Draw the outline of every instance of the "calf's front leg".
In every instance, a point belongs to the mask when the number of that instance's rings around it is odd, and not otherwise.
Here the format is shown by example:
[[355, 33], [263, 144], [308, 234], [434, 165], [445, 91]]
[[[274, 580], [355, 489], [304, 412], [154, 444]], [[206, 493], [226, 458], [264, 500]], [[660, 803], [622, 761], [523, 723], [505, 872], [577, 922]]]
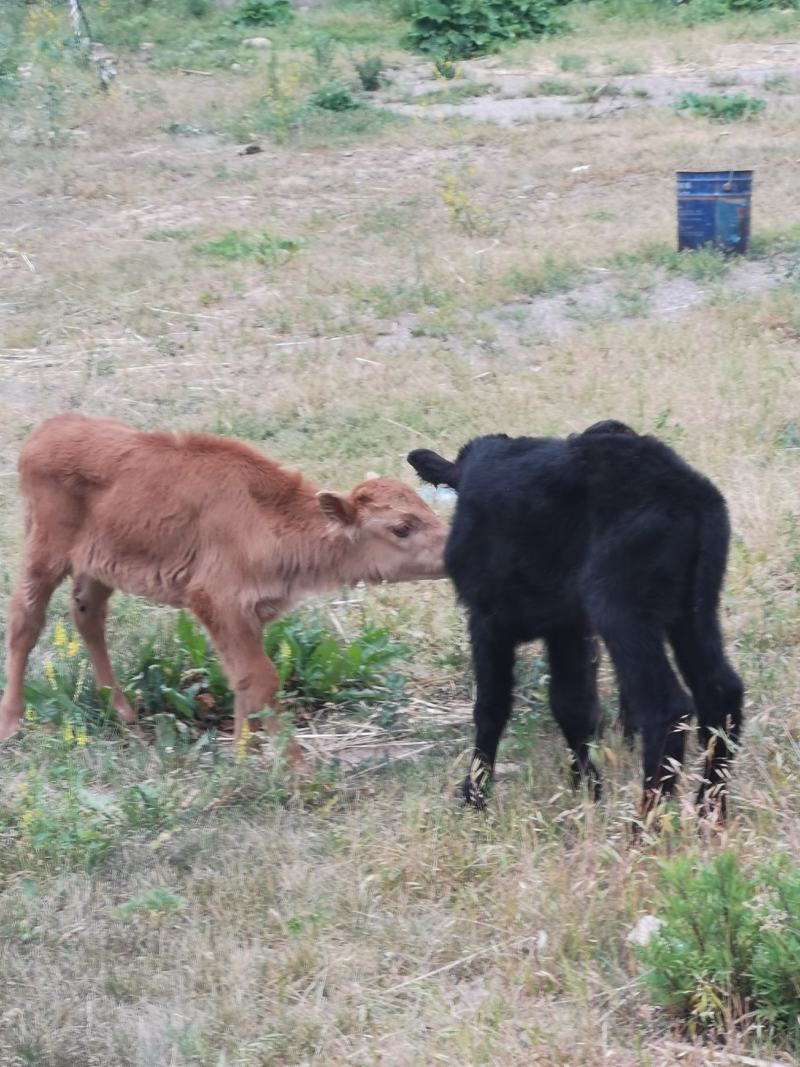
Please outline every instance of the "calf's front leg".
[[[223, 616], [221, 612], [211, 612], [206, 603], [192, 604], [195, 612], [206, 627], [216, 648], [234, 694], [234, 744], [239, 743], [246, 721], [253, 730], [260, 730], [262, 723], [274, 737], [280, 732], [280, 723], [276, 714], [278, 710], [276, 696], [280, 688], [280, 681], [277, 670], [263, 650], [262, 624], [257, 620], [235, 615]], [[290, 737], [287, 751], [289, 762], [296, 769], [306, 764], [296, 737]], [[249, 719], [264, 711], [268, 713], [261, 719]]]
[[474, 713], [476, 732], [474, 752], [468, 775], [461, 786], [466, 803], [480, 809], [486, 806], [486, 790], [493, 773], [498, 744], [511, 712], [515, 650], [515, 642], [487, 619], [473, 614], [470, 619], [473, 665], [477, 692]]

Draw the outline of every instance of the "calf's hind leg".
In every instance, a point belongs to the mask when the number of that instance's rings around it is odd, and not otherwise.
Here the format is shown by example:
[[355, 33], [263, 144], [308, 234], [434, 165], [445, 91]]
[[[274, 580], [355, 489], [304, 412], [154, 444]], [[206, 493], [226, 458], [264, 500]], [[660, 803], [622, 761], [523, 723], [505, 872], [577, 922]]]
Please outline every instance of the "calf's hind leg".
[[670, 638], [679, 668], [694, 697], [700, 728], [700, 737], [706, 753], [704, 776], [697, 795], [697, 804], [706, 808], [718, 807], [720, 822], [726, 818], [726, 798], [730, 766], [741, 730], [744, 693], [741, 680], [726, 659], [718, 622], [714, 617], [703, 622], [696, 616], [688, 613], [670, 632]]
[[105, 631], [108, 601], [113, 591], [110, 587], [86, 574], [79, 574], [74, 579], [70, 611], [73, 623], [85, 642], [95, 674], [97, 687], [111, 689], [113, 707], [125, 723], [132, 724], [136, 722], [136, 713], [125, 696], [111, 666], [107, 648]]
[[23, 681], [28, 658], [40, 635], [45, 623], [47, 605], [54, 590], [66, 575], [68, 568], [66, 561], [36, 559], [29, 553], [23, 564], [23, 569], [11, 599], [8, 614], [6, 686], [0, 705], [0, 740], [7, 738], [15, 732], [22, 718], [24, 710]]
[[552, 711], [573, 754], [573, 783], [576, 788], [583, 780], [589, 784], [595, 799], [599, 799], [601, 792], [600, 776], [589, 755], [589, 745], [597, 735], [600, 719], [600, 710], [596, 685], [597, 663], [597, 649], [591, 634], [580, 625], [550, 633], [546, 636], [550, 673], [550, 702]]
[[643, 740], [644, 784], [642, 803], [642, 816], [647, 817], [663, 795], [668, 795], [674, 788], [679, 768], [682, 763], [685, 744], [685, 727], [694, 709], [690, 698], [678, 681], [667, 658], [661, 627], [655, 621], [647, 622], [633, 612], [607, 613], [600, 630], [613, 662], [626, 705], [635, 722], [640, 724]]

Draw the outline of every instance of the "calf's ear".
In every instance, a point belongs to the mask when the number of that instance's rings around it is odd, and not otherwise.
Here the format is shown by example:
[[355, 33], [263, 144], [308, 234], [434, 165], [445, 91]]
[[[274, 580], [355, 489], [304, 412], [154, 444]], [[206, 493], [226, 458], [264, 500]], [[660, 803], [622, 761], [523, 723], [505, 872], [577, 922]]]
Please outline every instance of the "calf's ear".
[[345, 526], [355, 526], [357, 516], [356, 508], [348, 496], [329, 491], [318, 491], [316, 496], [322, 511], [328, 518]]
[[457, 470], [456, 465], [430, 450], [424, 449], [418, 449], [408, 453], [407, 460], [422, 480], [435, 486], [443, 484], [455, 489], [458, 485]]

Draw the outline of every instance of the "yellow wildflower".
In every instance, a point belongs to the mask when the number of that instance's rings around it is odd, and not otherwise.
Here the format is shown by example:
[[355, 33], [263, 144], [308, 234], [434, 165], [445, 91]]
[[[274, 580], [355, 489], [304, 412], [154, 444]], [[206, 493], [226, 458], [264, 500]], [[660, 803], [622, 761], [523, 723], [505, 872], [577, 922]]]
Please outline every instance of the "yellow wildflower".
[[73, 728], [71, 724], [66, 724], [63, 729], [62, 733], [62, 737], [64, 741], [68, 743], [73, 741], [75, 736]]
[[32, 723], [37, 721], [38, 716], [36, 710], [31, 705], [27, 705], [25, 710], [24, 717], [27, 722]]
[[245, 720], [238, 743], [237, 750], [237, 762], [241, 762], [245, 757], [251, 735], [251, 730], [249, 722], [246, 718]]
[[44, 672], [49, 683], [52, 688], [56, 690], [57, 685], [54, 667], [51, 661], [49, 659], [44, 662]]
[[54, 633], [54, 644], [57, 649], [63, 649], [67, 644], [68, 640], [68, 636], [65, 628], [61, 622], [55, 624]]
[[66, 653], [68, 659], [74, 658], [78, 654], [79, 648], [79, 642], [77, 638], [74, 638], [69, 642]]
[[85, 683], [87, 671], [87, 661], [83, 660], [79, 666], [78, 675], [73, 700], [77, 703], [81, 695]]
[[22, 823], [26, 826], [30, 826], [34, 820], [35, 816], [34, 812], [30, 810], [27, 810], [22, 813], [21, 819]]
[[85, 747], [88, 743], [88, 736], [85, 729], [80, 729], [77, 733], [76, 738], [76, 742], [79, 747]]

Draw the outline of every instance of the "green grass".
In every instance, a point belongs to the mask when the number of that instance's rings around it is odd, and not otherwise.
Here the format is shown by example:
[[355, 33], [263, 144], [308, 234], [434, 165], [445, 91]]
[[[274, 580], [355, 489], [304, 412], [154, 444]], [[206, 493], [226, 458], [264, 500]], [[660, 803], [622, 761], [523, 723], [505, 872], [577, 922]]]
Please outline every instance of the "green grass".
[[611, 256], [609, 261], [614, 267], [636, 271], [642, 264], [661, 268], [671, 273], [683, 274], [699, 282], [721, 281], [729, 272], [732, 264], [731, 258], [711, 247], [688, 251], [678, 252], [666, 244], [648, 244], [637, 251], [617, 253]]
[[512, 295], [531, 297], [559, 292], [570, 288], [576, 283], [580, 275], [580, 267], [573, 261], [565, 261], [546, 255], [541, 265], [532, 269], [515, 267], [508, 271], [503, 280], [505, 286]]
[[581, 91], [580, 87], [572, 83], [557, 79], [543, 79], [534, 86], [529, 89], [527, 95], [535, 96], [539, 95], [552, 96], [571, 96], [578, 95]]
[[574, 53], [563, 53], [557, 57], [556, 61], [560, 70], [564, 72], [581, 72], [585, 70], [588, 65], [589, 61], [585, 55]]
[[786, 94], [797, 93], [800, 89], [800, 82], [783, 73], [779, 73], [765, 78], [763, 85], [766, 90], [782, 94]]
[[611, 72], [615, 75], [628, 76], [632, 76], [645, 73], [647, 69], [647, 64], [637, 58], [631, 57], [627, 57], [622, 59], [609, 61]]

